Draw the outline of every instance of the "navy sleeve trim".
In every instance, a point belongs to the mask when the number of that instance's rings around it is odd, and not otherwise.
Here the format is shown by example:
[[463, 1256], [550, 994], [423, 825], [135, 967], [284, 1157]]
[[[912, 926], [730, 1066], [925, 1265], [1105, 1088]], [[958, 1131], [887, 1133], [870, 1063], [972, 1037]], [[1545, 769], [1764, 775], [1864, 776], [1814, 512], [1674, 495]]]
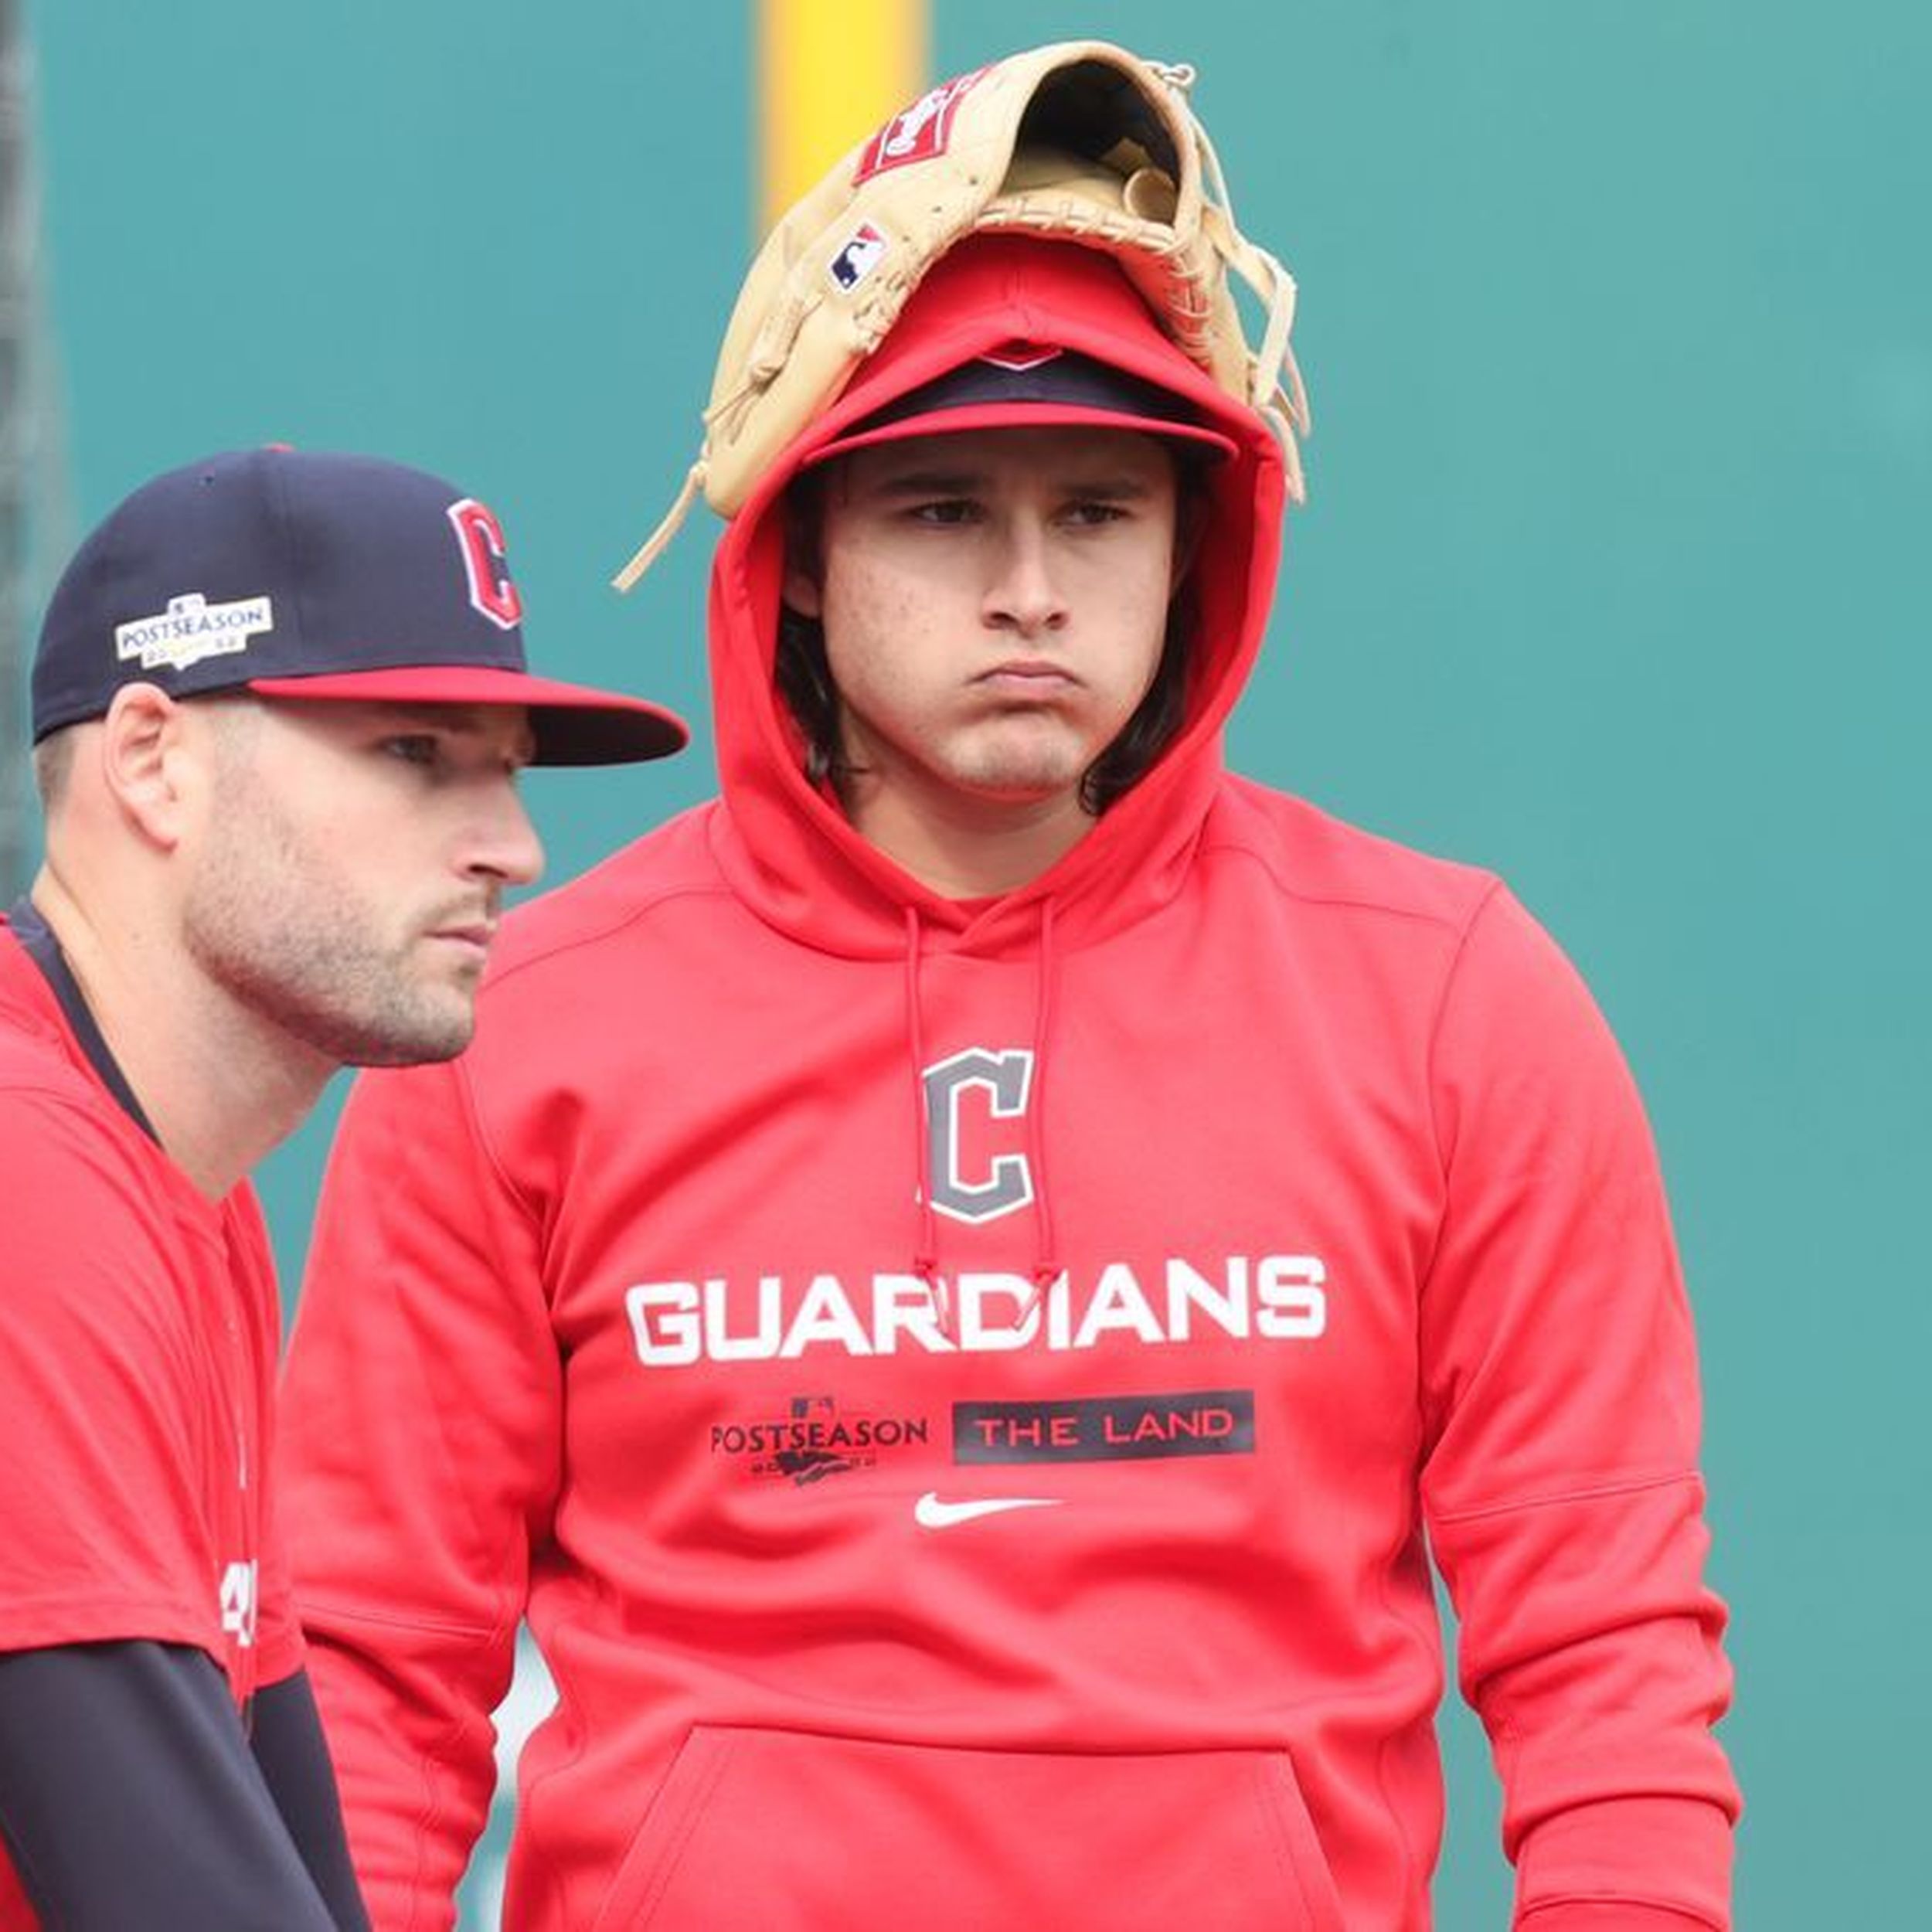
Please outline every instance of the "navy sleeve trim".
[[260, 1690], [252, 1701], [250, 1747], [303, 1863], [339, 1927], [363, 1932], [369, 1923], [351, 1862], [334, 1770], [310, 1681], [305, 1670]]
[[96, 1073], [114, 1099], [148, 1138], [159, 1145], [159, 1138], [107, 1045], [53, 932], [30, 898], [22, 895], [7, 912], [7, 922], [22, 947], [46, 981], [80, 1047]]
[[[209, 1657], [192, 1648], [145, 1641], [56, 1647], [0, 1655], [0, 1828], [22, 1884], [44, 1920], [72, 1932], [122, 1932], [132, 1924], [162, 1932], [361, 1932], [368, 1924], [356, 1900], [352, 1917], [336, 1917], [325, 1904], [247, 1739], [223, 1676]], [[289, 1720], [286, 1706], [276, 1713], [278, 1730]]]

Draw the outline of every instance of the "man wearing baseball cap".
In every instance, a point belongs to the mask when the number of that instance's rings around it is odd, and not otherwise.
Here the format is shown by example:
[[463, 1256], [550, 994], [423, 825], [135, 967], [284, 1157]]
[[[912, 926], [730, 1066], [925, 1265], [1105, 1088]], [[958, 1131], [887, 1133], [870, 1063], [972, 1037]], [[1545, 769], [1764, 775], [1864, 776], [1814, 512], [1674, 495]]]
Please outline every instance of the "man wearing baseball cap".
[[50, 600], [33, 671], [34, 758], [47, 827], [45, 862], [29, 893], [0, 920], [0, 1168], [8, 1177], [0, 1394], [12, 1453], [0, 1527], [0, 1927], [306, 1929], [365, 1924], [291, 1605], [270, 1447], [280, 1304], [249, 1169], [300, 1121], [336, 1066], [443, 1060], [463, 1049], [507, 889], [536, 877], [542, 852], [515, 791], [522, 764], [658, 757], [685, 742], [682, 724], [654, 705], [532, 676], [522, 658], [520, 600], [495, 515], [440, 478], [376, 459], [271, 448], [218, 455], [155, 478], [121, 504], [80, 546]]
[[[492, 1791], [488, 1719], [526, 1612], [560, 1695], [524, 1752], [504, 1923], [512, 1932], [594, 1927], [1423, 1932], [1444, 1801], [1432, 1724], [1444, 1679], [1431, 1559], [1461, 1614], [1463, 1682], [1496, 1741], [1523, 1932], [1679, 1932], [1727, 1927], [1733, 1783], [1710, 1727], [1727, 1699], [1720, 1606], [1704, 1585], [1694, 1351], [1653, 1151], [1619, 1053], [1574, 972], [1495, 878], [1394, 847], [1225, 769], [1221, 735], [1264, 638], [1306, 411], [1287, 351], [1292, 284], [1213, 199], [1182, 73], [1084, 43], [1023, 54], [931, 90], [807, 196], [755, 264], [726, 337], [692, 488], [732, 519], [715, 556], [709, 629], [723, 795], [522, 916], [469, 1052], [451, 1065], [365, 1076], [344, 1117], [293, 1347], [285, 1419], [304, 1528], [301, 1590], [359, 1871], [379, 1927], [440, 1926]], [[1254, 285], [1270, 320], [1247, 342], [1227, 278]]]

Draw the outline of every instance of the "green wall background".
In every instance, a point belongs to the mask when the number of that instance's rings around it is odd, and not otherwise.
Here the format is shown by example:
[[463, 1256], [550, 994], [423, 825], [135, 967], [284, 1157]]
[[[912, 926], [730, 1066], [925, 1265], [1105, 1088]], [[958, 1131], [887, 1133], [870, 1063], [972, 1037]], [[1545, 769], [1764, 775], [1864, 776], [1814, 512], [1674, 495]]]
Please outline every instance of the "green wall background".
[[[1724, 1732], [1747, 1790], [1739, 1923], [1758, 1932], [1906, 1924], [1922, 1891], [1927, 1667], [1927, 517], [1932, 509], [1932, 10], [1914, 1], [1304, 0], [1296, 8], [1138, 4], [939, 0], [933, 34], [940, 73], [1039, 39], [1093, 32], [1190, 61], [1245, 224], [1296, 269], [1317, 430], [1272, 647], [1233, 739], [1238, 762], [1389, 835], [1501, 868], [1583, 966], [1645, 1086], [1670, 1176], [1705, 1352], [1716, 1580], [1733, 1604], [1740, 1701]], [[628, 773], [539, 774], [532, 791], [558, 880], [709, 786], [699, 630], [709, 532], [702, 516], [628, 604], [602, 587], [677, 485], [750, 236], [748, 12], [589, 0], [543, 12], [501, 0], [322, 0], [301, 9], [244, 0], [37, 0], [40, 150], [75, 490], [83, 526], [146, 474], [209, 449], [268, 440], [377, 450], [451, 472], [502, 511], [519, 563], [534, 653], [560, 674], [628, 682], [683, 708], [701, 733], [685, 761]], [[1480, 1738], [1451, 1717], [1452, 1831], [1439, 1899], [1445, 1928], [1503, 1925], [1508, 1906]], [[264, 1190], [293, 1282], [327, 1120], [276, 1158]]]

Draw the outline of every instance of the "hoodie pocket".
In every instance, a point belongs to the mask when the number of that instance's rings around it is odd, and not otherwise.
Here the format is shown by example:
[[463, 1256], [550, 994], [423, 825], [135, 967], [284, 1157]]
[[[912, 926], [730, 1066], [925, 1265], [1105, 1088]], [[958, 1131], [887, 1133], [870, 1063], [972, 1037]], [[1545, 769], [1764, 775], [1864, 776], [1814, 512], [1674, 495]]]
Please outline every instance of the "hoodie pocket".
[[651, 1805], [597, 1918], [593, 1932], [1077, 1932], [1087, 1927], [1115, 1932], [1345, 1932], [1339, 1900], [1285, 1753], [1233, 1750], [1138, 1754], [1007, 1752], [879, 1743], [797, 1733], [698, 1726], [689, 1736]]

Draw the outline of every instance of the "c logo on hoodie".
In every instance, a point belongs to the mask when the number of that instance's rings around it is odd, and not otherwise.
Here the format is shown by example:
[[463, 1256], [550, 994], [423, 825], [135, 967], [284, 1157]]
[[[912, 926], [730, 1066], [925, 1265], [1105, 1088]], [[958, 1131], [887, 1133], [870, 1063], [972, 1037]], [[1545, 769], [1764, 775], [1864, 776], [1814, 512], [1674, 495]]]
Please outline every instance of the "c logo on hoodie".
[[930, 1155], [927, 1184], [934, 1209], [957, 1220], [978, 1223], [1024, 1207], [1034, 1199], [1032, 1179], [1024, 1151], [991, 1153], [985, 1131], [975, 1131], [975, 1114], [992, 1123], [1025, 1119], [1034, 1056], [1026, 1050], [974, 1048], [961, 1052], [923, 1070], [923, 1077]]

